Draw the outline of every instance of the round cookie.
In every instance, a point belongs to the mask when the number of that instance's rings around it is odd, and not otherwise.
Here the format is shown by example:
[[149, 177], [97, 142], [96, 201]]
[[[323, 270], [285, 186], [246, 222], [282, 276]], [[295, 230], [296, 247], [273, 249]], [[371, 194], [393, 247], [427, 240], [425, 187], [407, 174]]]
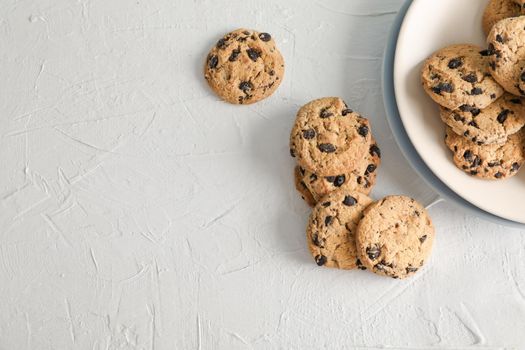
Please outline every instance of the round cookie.
[[488, 144], [504, 144], [509, 136], [519, 131], [525, 124], [525, 100], [505, 92], [503, 96], [487, 107], [481, 110], [477, 109], [458, 110], [452, 111], [441, 106], [440, 113], [441, 119], [459, 135], [463, 135], [466, 138], [479, 145]]
[[446, 47], [436, 52], [425, 61], [421, 73], [421, 79], [423, 87], [429, 96], [436, 102], [442, 106], [452, 110], [469, 107], [482, 109], [489, 105], [503, 94], [503, 88], [490, 76], [488, 50], [483, 50], [478, 46], [467, 44], [459, 44]]
[[431, 220], [425, 208], [413, 199], [405, 196], [389, 196], [370, 205], [365, 211], [357, 229], [356, 242], [359, 259], [365, 267], [378, 274], [395, 278], [405, 278], [415, 273], [424, 263], [431, 251], [435, 233]]
[[343, 269], [352, 269], [362, 266], [356, 255], [355, 234], [357, 226], [362, 216], [364, 210], [372, 201], [369, 197], [359, 192], [342, 190], [338, 190], [327, 195], [315, 206], [310, 217], [307, 229], [307, 240], [309, 249], [316, 263], [320, 266], [333, 267]]
[[290, 152], [292, 156], [297, 158], [297, 163], [303, 168], [320, 176], [335, 176], [346, 173], [350, 169], [358, 169], [363, 162], [363, 157], [368, 151], [371, 141], [370, 125], [367, 119], [349, 109], [342, 99], [335, 97], [328, 97], [311, 101], [299, 109], [290, 137]]
[[519, 0], [490, 0], [485, 9], [483, 14], [482, 21], [482, 27], [485, 35], [488, 35], [491, 29], [495, 24], [501, 20], [506, 18], [515, 17], [519, 16], [523, 14], [522, 9], [518, 2], [524, 2]]
[[489, 46], [488, 50], [490, 54], [490, 65], [494, 79], [507, 91], [518, 96], [525, 96], [525, 90], [523, 90], [523, 82], [525, 82], [525, 76], [524, 72], [525, 64], [525, 16], [504, 19], [494, 25], [488, 36], [487, 41]]
[[301, 197], [309, 206], [313, 207], [316, 203], [316, 201], [303, 180], [305, 173], [304, 169], [303, 169], [298, 166], [296, 166], [294, 170], [294, 178], [295, 186], [296, 190], [300, 193]]
[[233, 104], [252, 104], [269, 96], [279, 87], [284, 75], [284, 60], [270, 34], [244, 29], [238, 29], [222, 37], [208, 54], [204, 70], [204, 76], [211, 88], [224, 100]]
[[506, 143], [502, 144], [478, 145], [456, 134], [451, 128], [447, 127], [445, 139], [445, 143], [453, 153], [453, 159], [455, 164], [458, 168], [471, 175], [484, 179], [502, 179], [514, 176], [522, 166], [525, 160], [525, 129], [519, 132], [509, 136]]
[[329, 193], [339, 189], [344, 189], [348, 191], [357, 191], [368, 195], [375, 184], [377, 175], [376, 169], [378, 168], [381, 162], [380, 155], [380, 148], [372, 137], [372, 144], [369, 149], [369, 151], [364, 157], [365, 161], [360, 168], [335, 176], [323, 177], [303, 169], [303, 176], [302, 181], [306, 186], [316, 202]]

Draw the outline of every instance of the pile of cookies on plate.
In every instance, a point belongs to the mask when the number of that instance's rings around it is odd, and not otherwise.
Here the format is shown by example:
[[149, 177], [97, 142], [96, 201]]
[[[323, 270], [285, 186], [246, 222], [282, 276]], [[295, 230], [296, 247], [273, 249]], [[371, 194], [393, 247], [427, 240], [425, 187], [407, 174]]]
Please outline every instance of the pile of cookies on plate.
[[296, 159], [295, 176], [295, 185], [302, 197], [309, 205], [314, 206], [307, 228], [307, 242], [311, 253], [317, 265], [345, 269], [367, 269], [378, 274], [395, 278], [404, 278], [413, 274], [421, 268], [431, 251], [434, 235], [434, 228], [426, 210], [413, 199], [403, 196], [390, 196], [374, 202], [368, 195], [376, 181], [376, 172], [381, 160], [381, 152], [372, 134], [369, 121], [358, 113], [349, 108], [341, 98], [328, 97], [311, 101], [299, 109], [290, 137], [290, 155]]
[[482, 179], [499, 180], [511, 177], [517, 174], [525, 161], [525, 71], [525, 15], [525, 10], [520, 1], [506, 0], [491, 0], [485, 9], [482, 26], [487, 36], [487, 48], [466, 44], [448, 46], [436, 52], [424, 62], [421, 74], [422, 85], [429, 96], [440, 105], [440, 117], [446, 125], [445, 143], [452, 152], [455, 165], [466, 173]]
[[[348, 107], [341, 98], [331, 97], [312, 101], [299, 110], [291, 135], [290, 151], [298, 164], [295, 170], [295, 181], [297, 189], [308, 204], [314, 206], [307, 229], [307, 242], [315, 262], [320, 266], [348, 269], [368, 269], [378, 274], [403, 279], [419, 270], [430, 254], [434, 237], [434, 228], [425, 208], [413, 199], [403, 196], [390, 196], [374, 202], [368, 195], [376, 181], [376, 171], [381, 161], [381, 152], [372, 134], [369, 121]], [[223, 36], [210, 51], [206, 59], [204, 70], [205, 79], [216, 94], [229, 103], [243, 105], [257, 102], [271, 95], [278, 87], [284, 77], [284, 60], [270, 34], [246, 29], [239, 29]]]

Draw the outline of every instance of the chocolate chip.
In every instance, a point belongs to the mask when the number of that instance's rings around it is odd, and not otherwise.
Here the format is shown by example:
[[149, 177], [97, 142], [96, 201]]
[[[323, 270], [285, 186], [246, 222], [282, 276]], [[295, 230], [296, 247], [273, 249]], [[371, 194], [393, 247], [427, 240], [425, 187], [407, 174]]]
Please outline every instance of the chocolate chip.
[[333, 221], [333, 216], [331, 216], [329, 215], [325, 217], [325, 226], [329, 226]]
[[478, 174], [478, 171], [473, 171], [475, 170], [471, 171], [470, 170], [470, 175], [474, 176]]
[[482, 162], [481, 158], [477, 156], [472, 160], [471, 168], [476, 168], [480, 166]]
[[344, 184], [346, 179], [345, 176], [346, 175], [338, 175], [340, 176], [336, 176], [333, 182], [334, 186], [336, 187], [340, 187]]
[[471, 83], [476, 83], [478, 79], [475, 73], [471, 73], [467, 75], [462, 77], [463, 80], [468, 82]]
[[480, 114], [481, 112], [481, 110], [477, 108], [474, 108], [469, 112], [473, 115], [471, 116], [476, 116]]
[[479, 128], [478, 124], [474, 121], [472, 121], [468, 123], [468, 125], [473, 127], [479, 129]]
[[328, 143], [318, 144], [318, 148], [321, 152], [328, 153], [332, 153], [336, 151], [336, 147], [332, 144]]
[[380, 256], [381, 252], [381, 251], [380, 247], [376, 246], [366, 247], [366, 253], [369, 259], [371, 260], [375, 260]]
[[[385, 260], [382, 260], [382, 261], [374, 266], [376, 268], [383, 271], [388, 267], [392, 268], [394, 266], [391, 264], [387, 264]], [[397, 276], [392, 276], [393, 278], [397, 278]]]
[[497, 172], [494, 176], [499, 179], [503, 177], [503, 174], [501, 172]]
[[253, 90], [253, 84], [250, 82], [248, 82], [244, 81], [246, 82], [241, 82], [239, 85], [239, 89], [243, 91], [245, 94], [249, 92], [252, 88]]
[[218, 61], [219, 63], [218, 57], [215, 55], [211, 55], [208, 60], [208, 67], [211, 69], [215, 69], [218, 65]]
[[477, 87], [478, 88], [473, 88], [470, 93], [472, 95], [479, 95], [483, 93], [483, 90], [481, 88]]
[[231, 55], [230, 55], [228, 60], [231, 62], [232, 62], [236, 61], [238, 57], [240, 54], [240, 50], [238, 49], [234, 49], [231, 53]]
[[458, 114], [454, 113], [453, 115], [453, 119], [456, 121], [461, 121], [459, 122], [465, 123], [465, 121], [466, 121], [464, 117], [463, 117]]
[[490, 62], [489, 65], [492, 70], [495, 70], [496, 69], [496, 65], [495, 62]]
[[313, 139], [316, 135], [316, 133], [314, 129], [303, 130], [303, 138], [308, 140], [309, 139]]
[[520, 104], [521, 106], [522, 102], [519, 98], [512, 98], [514, 99], [510, 99], [509, 101], [514, 104]]
[[350, 109], [344, 109], [342, 112], [342, 116], [346, 116], [346, 115], [351, 113], [354, 111]]
[[369, 164], [367, 167], [365, 172], [365, 176], [366, 176], [372, 173], [376, 170], [377, 166], [373, 164]]
[[363, 125], [359, 127], [358, 132], [362, 137], [366, 137], [367, 136], [369, 132], [369, 128], [365, 125]]
[[292, 149], [290, 149], [290, 153], [291, 157], [295, 157], [295, 151]]
[[492, 94], [490, 95], [491, 99], [496, 99], [497, 95], [496, 94]]
[[379, 147], [375, 144], [372, 144], [369, 150], [370, 155], [372, 156], [376, 155], [379, 158], [381, 158], [381, 152]]
[[318, 176], [317, 178], [317, 175], [312, 173], [310, 176], [310, 181], [314, 181], [317, 180]]
[[510, 113], [510, 110], [506, 109], [499, 113], [499, 115], [497, 117], [497, 121], [502, 124], [506, 121], [507, 118], [509, 113]]
[[418, 268], [412, 267], [407, 267], [406, 269], [406, 273], [414, 273], [418, 271]]
[[323, 108], [320, 112], [320, 118], [327, 118], [333, 116], [333, 113], [330, 112], [328, 108]]
[[327, 207], [331, 205], [331, 202], [325, 202], [321, 204], [323, 205], [322, 206], [326, 208]]
[[449, 61], [448, 66], [451, 69], [456, 69], [460, 67], [463, 63], [461, 59], [462, 58], [454, 58]]
[[473, 154], [470, 150], [466, 150], [468, 151], [465, 151], [463, 156], [465, 160], [469, 161], [470, 162], [471, 162], [473, 158]]
[[498, 41], [500, 43], [504, 43], [504, 41], [503, 37], [499, 34], [497, 34], [496, 37], [496, 41]]
[[259, 37], [261, 41], [267, 42], [271, 40], [271, 35], [268, 33], [262, 32], [264, 33], [259, 33]]
[[362, 270], [366, 270], [366, 268], [362, 263], [359, 258], [358, 260], [357, 258], [356, 263], [356, 265], [358, 269]]
[[494, 166], [499, 165], [499, 162], [489, 162], [487, 165], [492, 168], [492, 167], [496, 167]]
[[321, 245], [319, 239], [318, 232], [317, 232], [312, 235], [312, 241], [314, 245], [320, 247]]
[[520, 165], [520, 164], [516, 162], [512, 164], [511, 171], [514, 172], [519, 170], [521, 166]]
[[315, 258], [315, 262], [316, 262], [318, 266], [322, 266], [327, 262], [327, 258], [325, 256], [321, 255], [317, 255]]
[[224, 38], [220, 38], [222, 39], [219, 39], [216, 45], [216, 47], [220, 49], [224, 49], [227, 45], [226, 45], [227, 43], [225, 39]]
[[251, 33], [250, 32], [246, 30], [247, 31], [243, 31], [243, 34], [246, 35], [250, 35]]
[[489, 56], [493, 54], [493, 51], [489, 49], [486, 49], [481, 51], [478, 53], [482, 56]]
[[419, 240], [421, 244], [425, 242], [427, 238], [427, 235], [424, 235], [420, 237]]
[[357, 199], [349, 195], [346, 195], [342, 203], [347, 206], [352, 206], [356, 204], [357, 203]]
[[252, 48], [250, 48], [246, 50], [248, 56], [252, 61], [256, 62], [257, 60], [260, 56], [260, 51], [257, 50]]
[[452, 84], [448, 83], [440, 83], [431, 89], [434, 93], [439, 94], [442, 92], [452, 93], [454, 90], [454, 88]]

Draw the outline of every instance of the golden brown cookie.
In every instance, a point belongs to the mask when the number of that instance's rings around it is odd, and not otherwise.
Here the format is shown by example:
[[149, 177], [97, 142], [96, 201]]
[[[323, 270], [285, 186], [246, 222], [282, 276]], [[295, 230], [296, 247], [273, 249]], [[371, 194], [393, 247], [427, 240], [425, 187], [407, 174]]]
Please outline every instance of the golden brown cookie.
[[521, 0], [490, 0], [485, 9], [483, 14], [482, 21], [482, 25], [485, 35], [488, 35], [493, 25], [503, 19], [512, 17], [516, 17], [522, 15], [523, 11], [521, 7], [518, 3]]
[[305, 176], [305, 174], [304, 169], [303, 169], [298, 166], [296, 166], [294, 170], [294, 177], [295, 187], [301, 196], [301, 197], [308, 205], [312, 207], [316, 204], [316, 200], [313, 198], [312, 193], [311, 193], [303, 180]]
[[335, 97], [328, 97], [312, 101], [302, 107], [298, 112], [290, 137], [290, 152], [292, 157], [296, 157], [298, 164], [304, 169], [321, 176], [335, 176], [346, 173], [350, 169], [359, 169], [365, 160], [364, 155], [368, 152], [371, 141], [370, 125], [367, 119], [349, 109], [342, 99]]
[[503, 144], [497, 144], [479, 145], [468, 140], [452, 131], [451, 127], [447, 127], [445, 139], [446, 144], [453, 154], [453, 159], [456, 166], [468, 174], [474, 176], [484, 179], [489, 179], [493, 180], [502, 179], [514, 176], [522, 166], [525, 160], [525, 129], [508, 137], [507, 142]]
[[252, 104], [269, 96], [279, 87], [284, 75], [284, 60], [270, 34], [244, 29], [239, 29], [225, 35], [217, 42], [216, 46], [212, 48], [207, 57], [204, 72], [205, 78], [212, 89], [224, 100], [233, 104]]
[[395, 278], [405, 278], [415, 273], [424, 263], [430, 254], [435, 234], [431, 220], [425, 208], [413, 199], [405, 196], [389, 196], [372, 204], [365, 210], [357, 229], [356, 241], [358, 256], [364, 266], [375, 273]]
[[490, 76], [488, 52], [475, 45], [465, 44], [447, 46], [436, 52], [424, 62], [421, 74], [422, 85], [426, 92], [435, 102], [448, 109], [455, 110], [461, 108], [485, 108], [502, 95], [504, 91], [500, 85]]
[[487, 107], [483, 109], [451, 110], [441, 107], [440, 113], [441, 119], [459, 135], [461, 135], [479, 145], [488, 144], [504, 144], [509, 136], [519, 131], [525, 124], [525, 99], [520, 98], [506, 92], [503, 96]]
[[368, 195], [371, 191], [376, 182], [377, 170], [381, 162], [380, 155], [380, 149], [372, 136], [372, 144], [369, 149], [369, 152], [363, 156], [366, 160], [361, 167], [361, 169], [355, 169], [339, 175], [323, 177], [303, 169], [302, 170], [303, 177], [302, 181], [306, 186], [316, 202], [329, 193], [339, 189], [344, 189], [348, 191], [357, 191]]
[[329, 194], [322, 199], [314, 208], [310, 218], [307, 230], [307, 240], [310, 251], [316, 263], [320, 266], [333, 267], [343, 269], [352, 269], [362, 266], [359, 261], [356, 254], [355, 235], [356, 228], [362, 216], [362, 212], [372, 201], [369, 197], [361, 193], [352, 191], [339, 190]]
[[525, 96], [525, 92], [523, 89], [523, 82], [525, 82], [525, 16], [519, 16], [521, 17], [509, 18], [500, 21], [494, 25], [487, 38], [488, 46], [488, 51], [490, 54], [490, 64], [492, 76], [507, 91], [518, 96]]

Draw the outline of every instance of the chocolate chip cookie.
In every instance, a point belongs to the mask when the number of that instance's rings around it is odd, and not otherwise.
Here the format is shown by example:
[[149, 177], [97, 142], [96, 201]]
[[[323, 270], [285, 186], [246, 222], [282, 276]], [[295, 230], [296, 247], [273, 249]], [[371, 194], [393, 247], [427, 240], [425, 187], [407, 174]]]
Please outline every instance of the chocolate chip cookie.
[[431, 251], [435, 233], [430, 217], [424, 207], [413, 199], [405, 196], [388, 196], [381, 200], [373, 203], [365, 211], [357, 229], [356, 241], [358, 257], [364, 266], [375, 273], [395, 278], [405, 278], [417, 272], [423, 265]]
[[523, 129], [519, 132], [509, 136], [506, 143], [500, 144], [478, 145], [453, 132], [451, 128], [447, 127], [445, 139], [445, 143], [453, 153], [453, 159], [456, 166], [468, 174], [474, 176], [484, 179], [502, 179], [514, 176], [522, 166], [525, 160], [525, 130]]
[[216, 43], [207, 56], [204, 71], [205, 78], [212, 89], [224, 100], [233, 104], [252, 104], [269, 96], [279, 87], [284, 75], [284, 60], [271, 35], [267, 33], [244, 29], [239, 29], [227, 34]]
[[525, 78], [524, 70], [525, 66], [525, 16], [503, 19], [494, 25], [487, 38], [488, 46], [488, 51], [490, 54], [490, 65], [493, 76], [500, 85], [507, 91], [515, 95], [521, 96], [525, 96], [524, 84]]
[[436, 52], [424, 62], [421, 74], [422, 85], [429, 96], [436, 102], [442, 106], [452, 110], [463, 108], [476, 108], [481, 109], [488, 106], [503, 94], [503, 88], [490, 76], [489, 65], [489, 51], [474, 45], [466, 44], [447, 46]]
[[488, 35], [494, 24], [505, 18], [516, 17], [522, 15], [523, 13], [522, 7], [517, 3], [522, 1], [520, 0], [490, 0], [485, 9], [483, 14], [482, 21], [482, 25], [485, 35]]
[[301, 197], [309, 206], [313, 207], [316, 203], [317, 202], [314, 198], [312, 194], [307, 186], [303, 180], [304, 176], [305, 178], [305, 173], [304, 169], [303, 169], [298, 166], [296, 166], [294, 170], [294, 179], [296, 190], [300, 193]]
[[362, 212], [372, 201], [369, 197], [361, 193], [352, 191], [339, 190], [326, 195], [315, 207], [311, 215], [307, 229], [307, 240], [310, 251], [316, 263], [320, 266], [333, 267], [343, 269], [352, 269], [362, 266], [356, 255], [355, 235], [357, 226], [362, 216]]
[[377, 175], [377, 170], [381, 161], [380, 157], [381, 155], [379, 147], [372, 137], [372, 143], [367, 154], [362, 156], [364, 161], [360, 168], [335, 176], [329, 176], [323, 177], [303, 169], [302, 171], [303, 175], [302, 181], [308, 189], [316, 202], [329, 193], [339, 189], [344, 189], [348, 191], [357, 191], [365, 194], [369, 194], [375, 184]]
[[466, 138], [479, 145], [488, 144], [504, 144], [509, 136], [519, 131], [525, 124], [525, 99], [517, 97], [506, 92], [503, 96], [487, 107], [483, 109], [474, 109], [458, 110], [452, 111], [445, 108], [441, 107], [440, 113], [441, 119], [459, 135], [463, 135]]
[[350, 109], [341, 98], [334, 97], [328, 97], [312, 101], [299, 109], [290, 137], [290, 154], [297, 159], [297, 163], [303, 168], [320, 176], [335, 176], [346, 173], [350, 169], [357, 169], [363, 161], [363, 157], [370, 149], [371, 137], [369, 121]]

